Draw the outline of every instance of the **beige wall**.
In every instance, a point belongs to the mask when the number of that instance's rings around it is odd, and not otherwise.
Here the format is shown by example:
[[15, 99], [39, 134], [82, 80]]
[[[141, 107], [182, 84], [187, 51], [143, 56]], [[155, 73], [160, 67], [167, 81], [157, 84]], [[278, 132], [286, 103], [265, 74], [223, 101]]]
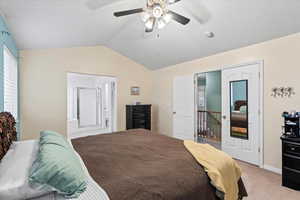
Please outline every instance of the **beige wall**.
[[[184, 75], [200, 72], [204, 72], [210, 70], [219, 69], [223, 66], [233, 65], [253, 61], [264, 60], [264, 148], [264, 159], [265, 165], [269, 165], [277, 168], [281, 168], [281, 146], [280, 142], [281, 128], [283, 121], [280, 114], [284, 111], [300, 110], [300, 34], [296, 34], [290, 36], [247, 47], [230, 51], [212, 56], [184, 63], [159, 70], [153, 71], [153, 98], [152, 102], [159, 109], [155, 113], [157, 123], [156, 124], [158, 131], [168, 135], [172, 135], [172, 82], [174, 77]], [[277, 98], [275, 99], [271, 97], [271, 88], [280, 86], [289, 86], [294, 87], [296, 91], [296, 95], [291, 98]]]
[[[31, 50], [21, 51], [20, 60], [20, 95], [21, 117], [21, 135], [22, 139], [28, 139], [37, 138], [40, 130], [51, 129], [66, 134], [67, 106], [67, 82], [66, 78], [67, 72], [76, 72], [114, 76], [117, 78], [118, 90], [117, 98], [118, 104], [118, 130], [125, 130], [125, 104], [132, 103], [135, 99], [149, 104], [150, 95], [152, 84], [151, 79], [149, 75], [151, 72], [143, 66], [136, 63], [125, 57], [120, 55], [110, 49], [100, 46], [96, 47], [88, 47], [40, 50]], [[141, 86], [141, 95], [137, 97], [130, 95], [130, 86]]]
[[[94, 74], [116, 76], [118, 80], [118, 130], [125, 130], [125, 104], [130, 103], [135, 100], [154, 104], [154, 128], [163, 134], [172, 135], [172, 79], [177, 76], [218, 69], [222, 66], [228, 66], [253, 61], [264, 60], [264, 146], [265, 164], [281, 169], [281, 149], [280, 140], [282, 120], [281, 113], [285, 110], [300, 110], [300, 90], [299, 86], [300, 70], [300, 33], [290, 36], [247, 47], [188, 62], [154, 71], [150, 71], [113, 51], [103, 47], [87, 47], [43, 50], [29, 50], [21, 52], [20, 82], [21, 94], [21, 122], [22, 139], [36, 138], [40, 130], [47, 129], [55, 130], [66, 134], [67, 105], [66, 72], [78, 72]], [[275, 99], [271, 97], [271, 88], [277, 86], [291, 86], [295, 88], [297, 94], [291, 98], [279, 98]], [[142, 94], [138, 98], [129, 95], [130, 86], [140, 86]]]

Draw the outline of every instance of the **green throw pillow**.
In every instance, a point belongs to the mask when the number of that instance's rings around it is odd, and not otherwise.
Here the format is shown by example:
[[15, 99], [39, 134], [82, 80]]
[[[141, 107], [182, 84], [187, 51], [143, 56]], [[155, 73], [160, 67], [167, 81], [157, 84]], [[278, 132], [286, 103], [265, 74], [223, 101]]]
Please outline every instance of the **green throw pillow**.
[[246, 113], [247, 111], [247, 106], [241, 106], [240, 109], [241, 114], [242, 113]]
[[60, 134], [56, 132], [52, 131], [41, 131], [40, 134], [40, 139], [39, 143], [41, 147], [42, 145], [47, 144], [54, 144], [62, 146], [68, 148], [70, 147], [69, 143], [66, 140], [63, 135]]
[[30, 172], [29, 181], [32, 185], [39, 184], [52, 189], [63, 195], [67, 198], [78, 198], [80, 194], [86, 190], [87, 184], [87, 178], [83, 168], [82, 167], [78, 157], [69, 143], [65, 140], [63, 136], [57, 133], [49, 131], [42, 131], [41, 134], [40, 143], [40, 147], [39, 152]]

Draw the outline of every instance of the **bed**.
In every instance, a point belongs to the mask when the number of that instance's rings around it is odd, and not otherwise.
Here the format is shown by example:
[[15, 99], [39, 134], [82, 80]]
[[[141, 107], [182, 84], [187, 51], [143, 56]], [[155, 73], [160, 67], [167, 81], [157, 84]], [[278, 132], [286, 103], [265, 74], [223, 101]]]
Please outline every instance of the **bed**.
[[[87, 177], [87, 190], [77, 199], [82, 200], [166, 200], [217, 200], [220, 193], [213, 187], [206, 173], [203, 168], [184, 147], [183, 141], [141, 129], [128, 131], [97, 135], [74, 139], [71, 142], [74, 149], [85, 171]], [[19, 145], [36, 145], [38, 141], [13, 142], [17, 139], [17, 134], [15, 130], [15, 122], [12, 116], [8, 113], [0, 113], [0, 160], [4, 157], [8, 158], [7, 152]], [[22, 199], [43, 200], [67, 200], [64, 197], [54, 192], [53, 192], [33, 198], [24, 198]], [[239, 195], [240, 199], [247, 195], [243, 182], [239, 179]], [[20, 170], [19, 166], [26, 169], [24, 165], [20, 164], [14, 167], [15, 171]], [[18, 156], [20, 158], [32, 153], [26, 153], [23, 151], [25, 155]], [[18, 180], [19, 184], [23, 181], [25, 182], [28, 180]], [[3, 188], [0, 187], [0, 199]], [[0, 161], [0, 169], [3, 169], [2, 164]]]
[[247, 139], [248, 123], [247, 102], [243, 100], [239, 100], [234, 102], [234, 108], [231, 112], [231, 124], [232, 134], [239, 137], [246, 137]]
[[[214, 200], [218, 199], [215, 188], [211, 185], [208, 177], [204, 170], [184, 147], [183, 142], [184, 141], [157, 134], [147, 130], [141, 129], [87, 137], [71, 140], [74, 148], [82, 158], [90, 173], [93, 178], [108, 194], [111, 200], [160, 200], [164, 199], [171, 200]], [[243, 183], [240, 179], [239, 184], [240, 197], [248, 196]]]

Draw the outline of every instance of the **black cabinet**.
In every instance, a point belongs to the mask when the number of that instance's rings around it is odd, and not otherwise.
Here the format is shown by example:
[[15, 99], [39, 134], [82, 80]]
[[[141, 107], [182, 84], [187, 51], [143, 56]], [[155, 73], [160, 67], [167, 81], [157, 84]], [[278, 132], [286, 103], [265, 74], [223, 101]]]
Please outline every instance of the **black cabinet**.
[[126, 105], [126, 129], [134, 129], [141, 128], [151, 130], [151, 105]]
[[291, 189], [300, 190], [300, 138], [290, 137], [284, 135], [284, 136], [281, 137], [282, 143], [282, 160], [283, 158], [282, 165], [282, 185], [291, 188]]

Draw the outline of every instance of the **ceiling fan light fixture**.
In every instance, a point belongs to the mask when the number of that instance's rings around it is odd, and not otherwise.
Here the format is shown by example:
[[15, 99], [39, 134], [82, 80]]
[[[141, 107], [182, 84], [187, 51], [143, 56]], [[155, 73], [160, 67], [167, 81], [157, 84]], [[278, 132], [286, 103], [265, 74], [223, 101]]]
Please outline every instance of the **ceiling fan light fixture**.
[[159, 29], [163, 29], [167, 24], [164, 19], [162, 19], [162, 18], [158, 20], [157, 23], [157, 28]]
[[154, 18], [150, 17], [152, 18], [150, 18], [146, 21], [145, 26], [147, 29], [153, 29], [154, 27]]
[[121, 17], [135, 14], [139, 13], [142, 21], [143, 21], [145, 27], [145, 31], [148, 33], [153, 32], [155, 28], [159, 29], [163, 28], [173, 20], [177, 22], [182, 25], [187, 25], [190, 21], [190, 19], [177, 13], [170, 10], [168, 10], [168, 5], [171, 3], [176, 3], [182, 1], [180, 0], [147, 0], [147, 3], [145, 8], [138, 8], [129, 10], [125, 10], [112, 13], [116, 17]]
[[151, 16], [148, 12], [143, 12], [141, 15], [141, 17], [143, 22], [147, 22]]
[[167, 25], [170, 21], [171, 21], [172, 17], [171, 15], [167, 13], [167, 15], [166, 13], [163, 17], [163, 19]]
[[159, 18], [163, 15], [163, 11], [162, 7], [158, 4], [159, 5], [155, 5], [153, 8], [152, 13], [155, 18]]

